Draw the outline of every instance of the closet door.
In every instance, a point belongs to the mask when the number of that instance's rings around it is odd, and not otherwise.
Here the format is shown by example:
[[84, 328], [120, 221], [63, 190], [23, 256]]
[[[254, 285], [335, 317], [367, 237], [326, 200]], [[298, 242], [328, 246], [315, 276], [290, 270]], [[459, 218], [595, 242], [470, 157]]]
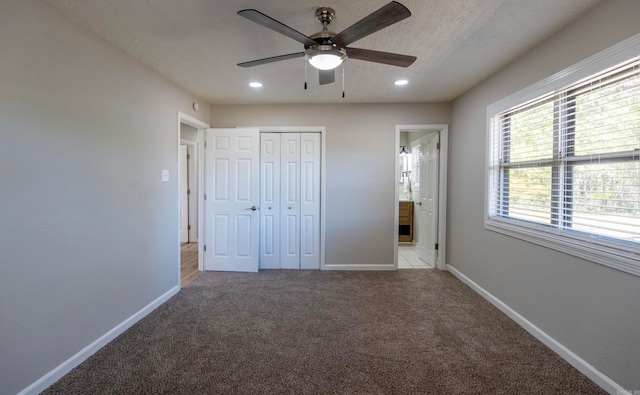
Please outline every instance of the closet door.
[[301, 166], [300, 171], [301, 175], [300, 180], [301, 191], [300, 204], [300, 268], [305, 269], [320, 269], [320, 181], [321, 141], [319, 133], [301, 133], [300, 148], [301, 153], [300, 158]]
[[300, 133], [283, 133], [281, 136], [281, 171], [280, 216], [281, 220], [280, 225], [280, 268], [287, 269], [300, 269]]
[[261, 231], [260, 240], [260, 268], [265, 269], [280, 269], [280, 206], [281, 142], [280, 133], [261, 133], [261, 179], [260, 216]]

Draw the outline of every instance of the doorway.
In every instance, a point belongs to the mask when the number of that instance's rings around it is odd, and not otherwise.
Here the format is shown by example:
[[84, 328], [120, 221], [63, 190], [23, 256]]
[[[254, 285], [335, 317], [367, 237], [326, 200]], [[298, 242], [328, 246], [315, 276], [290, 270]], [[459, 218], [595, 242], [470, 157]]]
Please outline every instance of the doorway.
[[208, 125], [190, 116], [178, 112], [178, 167], [177, 171], [178, 179], [178, 226], [180, 253], [178, 268], [178, 276], [181, 288], [186, 285], [197, 277], [202, 270], [202, 245], [201, 241], [202, 229], [202, 147], [204, 139], [204, 131]]
[[[198, 194], [197, 175], [197, 141], [192, 141], [186, 138], [182, 138], [180, 146], [180, 175], [179, 179], [180, 187], [180, 240], [181, 244], [194, 243], [198, 243], [198, 211], [197, 198]], [[181, 125], [182, 132], [191, 128], [187, 125]]]
[[446, 271], [446, 186], [448, 125], [397, 125], [396, 130], [396, 143], [394, 149], [396, 175], [395, 186], [395, 216], [396, 226], [394, 264], [397, 269], [415, 269], [436, 268]]
[[180, 278], [181, 286], [185, 286], [192, 281], [199, 275], [198, 264], [198, 213], [197, 198], [198, 194], [197, 175], [197, 129], [185, 124], [181, 124], [181, 135], [179, 169], [180, 210], [179, 208], [180, 222], [179, 221], [180, 234]]

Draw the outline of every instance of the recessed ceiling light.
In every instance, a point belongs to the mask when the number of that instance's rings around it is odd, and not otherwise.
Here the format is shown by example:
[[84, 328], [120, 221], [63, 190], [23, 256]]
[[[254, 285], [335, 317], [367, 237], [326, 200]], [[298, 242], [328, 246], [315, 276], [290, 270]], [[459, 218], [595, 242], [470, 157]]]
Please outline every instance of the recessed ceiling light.
[[258, 82], [250, 82], [249, 85], [250, 87], [255, 88], [260, 88], [264, 85], [262, 83]]
[[404, 79], [399, 79], [401, 80], [397, 80], [393, 83], [397, 86], [401, 86], [406, 85], [410, 82], [408, 80]]

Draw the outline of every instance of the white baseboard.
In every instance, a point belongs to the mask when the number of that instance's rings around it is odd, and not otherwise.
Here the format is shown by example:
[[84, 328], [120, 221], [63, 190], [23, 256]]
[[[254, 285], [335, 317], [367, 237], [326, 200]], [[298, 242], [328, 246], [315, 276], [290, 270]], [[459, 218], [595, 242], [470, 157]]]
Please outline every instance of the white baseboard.
[[333, 264], [326, 264], [320, 269], [325, 270], [339, 270], [362, 271], [384, 271], [397, 270], [393, 264], [389, 265], [357, 265], [351, 264], [347, 265]]
[[26, 388], [17, 394], [20, 395], [35, 395], [40, 393], [53, 384], [70, 371], [111, 341], [136, 323], [170, 298], [179, 292], [180, 287], [176, 286], [113, 328], [96, 340], [58, 366]]
[[474, 282], [452, 266], [446, 265], [449, 272], [450, 272], [513, 320], [578, 370], [592, 380], [604, 390], [612, 394], [620, 394], [627, 393], [620, 385], [598, 370], [576, 354], [543, 331], [507, 305]]

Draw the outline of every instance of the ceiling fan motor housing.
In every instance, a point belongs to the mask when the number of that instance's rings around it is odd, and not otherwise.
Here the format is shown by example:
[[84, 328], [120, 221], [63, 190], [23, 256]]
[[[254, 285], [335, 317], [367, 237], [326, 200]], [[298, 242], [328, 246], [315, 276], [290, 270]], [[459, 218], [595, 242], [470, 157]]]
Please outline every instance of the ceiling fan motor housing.
[[318, 45], [310, 46], [305, 45], [305, 49], [313, 48], [319, 50], [325, 50], [332, 49], [327, 46], [337, 47], [331, 43], [330, 39], [338, 33], [336, 33], [328, 30], [327, 25], [333, 20], [335, 16], [335, 12], [332, 8], [326, 7], [321, 7], [316, 10], [316, 16], [317, 20], [321, 22], [323, 26], [321, 31], [311, 35], [308, 37], [310, 38], [318, 43]]
[[309, 46], [305, 46], [305, 58], [308, 62], [313, 57], [320, 54], [330, 55], [338, 57], [342, 61], [348, 57], [345, 49], [339, 47], [331, 42], [331, 38], [337, 34], [337, 33], [328, 30], [327, 26], [335, 17], [335, 10], [329, 7], [321, 7], [317, 9], [315, 14], [318, 21], [322, 23], [323, 27], [321, 31], [309, 36], [313, 40], [317, 42], [317, 45]]

